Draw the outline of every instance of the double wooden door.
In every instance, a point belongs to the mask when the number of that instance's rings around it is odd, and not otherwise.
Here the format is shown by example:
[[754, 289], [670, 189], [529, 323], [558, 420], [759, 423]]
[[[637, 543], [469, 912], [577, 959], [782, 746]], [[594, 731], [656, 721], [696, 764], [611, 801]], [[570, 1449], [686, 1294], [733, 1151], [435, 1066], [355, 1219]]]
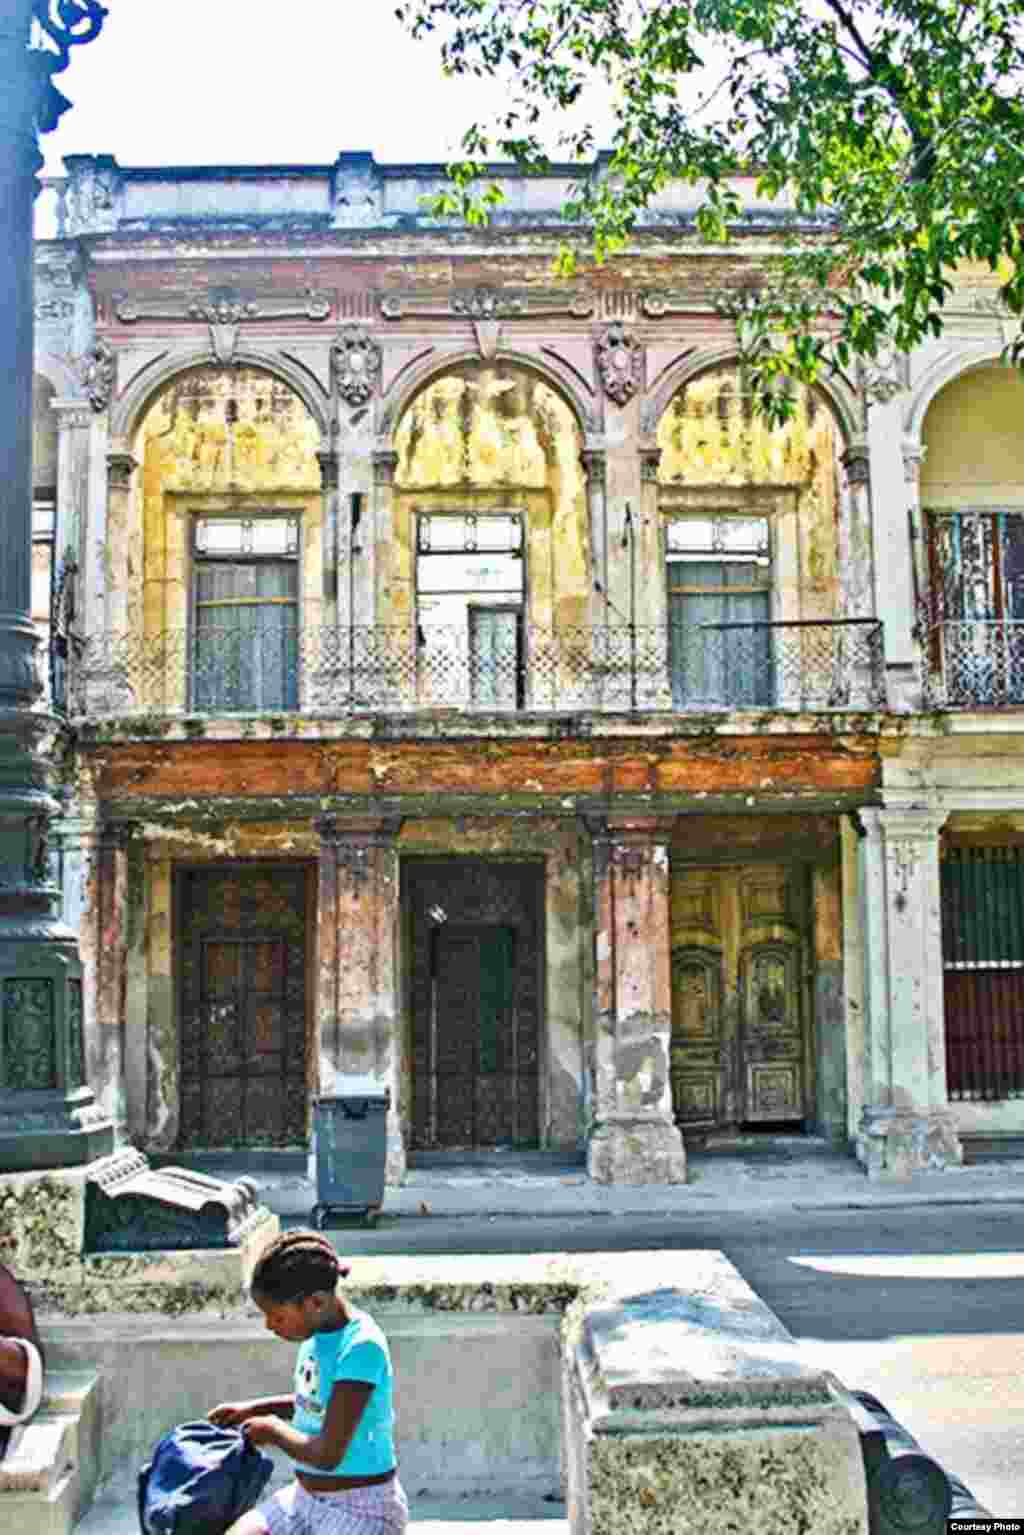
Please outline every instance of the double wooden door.
[[809, 1117], [811, 1058], [807, 1042], [809, 879], [804, 865], [754, 864], [724, 867], [675, 868], [672, 877], [672, 1006], [671, 1077], [674, 1112], [680, 1128], [697, 1132], [744, 1125], [797, 1124]]
[[188, 1149], [300, 1145], [305, 1142], [307, 1130], [307, 924], [311, 870], [283, 865], [183, 871], [179, 877], [181, 1105], [179, 1145]]

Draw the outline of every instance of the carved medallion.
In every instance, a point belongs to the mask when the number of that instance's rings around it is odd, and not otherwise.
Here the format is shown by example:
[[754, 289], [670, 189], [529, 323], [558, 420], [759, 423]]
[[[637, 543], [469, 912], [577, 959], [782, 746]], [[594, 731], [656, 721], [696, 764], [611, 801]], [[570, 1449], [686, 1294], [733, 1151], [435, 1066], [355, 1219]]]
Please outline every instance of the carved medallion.
[[351, 406], [363, 405], [374, 394], [379, 382], [381, 370], [381, 350], [362, 326], [350, 325], [341, 330], [332, 349], [332, 363], [336, 389], [340, 398]]
[[643, 348], [620, 322], [612, 322], [596, 343], [595, 352], [598, 370], [606, 396], [621, 406], [627, 403], [642, 385]]

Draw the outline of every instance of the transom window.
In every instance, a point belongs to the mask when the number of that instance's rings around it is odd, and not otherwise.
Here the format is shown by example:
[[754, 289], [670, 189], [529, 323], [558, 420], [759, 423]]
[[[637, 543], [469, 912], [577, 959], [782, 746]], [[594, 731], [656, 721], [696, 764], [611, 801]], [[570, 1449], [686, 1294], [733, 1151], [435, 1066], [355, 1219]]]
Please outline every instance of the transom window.
[[194, 527], [194, 617], [192, 675], [193, 707], [203, 713], [291, 709], [297, 707], [298, 649], [299, 522], [295, 517], [269, 515], [250, 518], [197, 518]]
[[774, 688], [769, 624], [771, 613], [771, 570], [769, 522], [765, 517], [727, 515], [675, 517], [665, 525], [670, 657], [673, 699], [676, 708], [700, 704], [715, 708], [764, 705], [772, 701]]

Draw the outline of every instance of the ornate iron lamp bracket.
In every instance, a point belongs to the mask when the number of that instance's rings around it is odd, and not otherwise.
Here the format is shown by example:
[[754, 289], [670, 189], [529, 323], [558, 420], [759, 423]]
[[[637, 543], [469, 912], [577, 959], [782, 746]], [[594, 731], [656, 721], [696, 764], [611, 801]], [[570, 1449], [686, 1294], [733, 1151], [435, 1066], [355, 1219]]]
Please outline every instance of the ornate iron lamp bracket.
[[61, 115], [72, 105], [53, 83], [53, 76], [66, 70], [70, 62], [70, 48], [93, 41], [97, 37], [108, 14], [107, 8], [96, 0], [32, 0], [32, 17], [57, 51], [46, 48], [30, 48], [29, 53], [38, 75], [37, 129], [41, 134], [55, 130]]

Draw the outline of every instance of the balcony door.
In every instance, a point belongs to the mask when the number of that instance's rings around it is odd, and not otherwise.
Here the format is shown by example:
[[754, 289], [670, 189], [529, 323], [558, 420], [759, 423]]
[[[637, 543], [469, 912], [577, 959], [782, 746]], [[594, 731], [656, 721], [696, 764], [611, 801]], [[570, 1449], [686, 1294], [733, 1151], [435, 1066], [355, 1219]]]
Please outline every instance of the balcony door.
[[991, 706], [1024, 703], [1024, 516], [1021, 512], [987, 511], [932, 512], [929, 516], [929, 547], [932, 602], [932, 665], [943, 674], [948, 701], [953, 704]]
[[295, 710], [298, 700], [298, 522], [293, 518], [267, 516], [249, 519], [197, 518], [194, 540], [194, 601], [191, 670], [191, 708], [204, 714]]
[[525, 697], [523, 528], [518, 514], [423, 513], [417, 518], [417, 644], [418, 699], [423, 704], [506, 712], [522, 708]]
[[666, 527], [670, 669], [673, 705], [677, 708], [724, 708], [761, 707], [772, 704], [774, 691], [770, 630], [765, 627], [771, 619], [771, 572], [767, 517], [721, 516], [685, 516], [672, 519]]

